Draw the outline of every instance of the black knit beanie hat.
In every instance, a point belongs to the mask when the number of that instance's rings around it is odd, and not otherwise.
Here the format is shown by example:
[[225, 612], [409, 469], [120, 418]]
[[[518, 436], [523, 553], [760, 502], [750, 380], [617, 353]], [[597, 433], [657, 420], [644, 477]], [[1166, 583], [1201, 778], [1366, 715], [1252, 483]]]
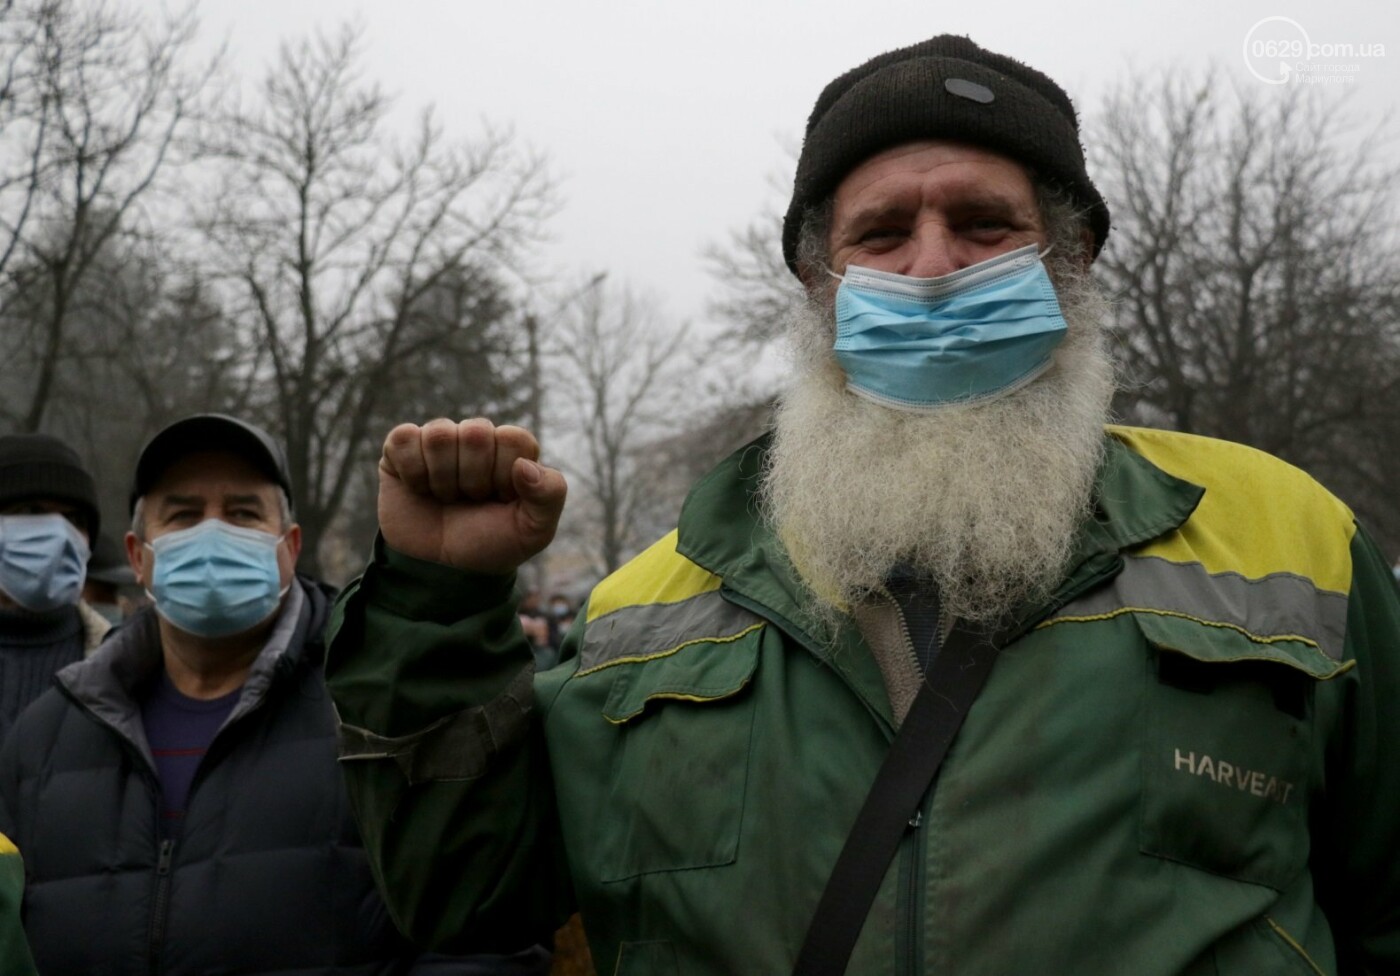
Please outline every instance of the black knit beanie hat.
[[803, 218], [807, 208], [823, 202], [854, 167], [884, 150], [915, 140], [940, 139], [962, 142], [993, 150], [1026, 166], [1038, 178], [1063, 187], [1085, 210], [1095, 238], [1095, 257], [1104, 244], [1110, 228], [1109, 210], [1088, 176], [1074, 108], [1067, 95], [1051, 78], [1015, 59], [987, 51], [964, 36], [941, 35], [914, 45], [883, 54], [844, 74], [826, 86], [810, 115], [797, 169], [792, 200], [783, 223], [783, 252], [789, 268], [797, 274], [796, 253]]
[[36, 498], [51, 498], [66, 501], [78, 506], [84, 511], [89, 538], [95, 541], [98, 535], [100, 522], [94, 481], [75, 451], [58, 438], [44, 434], [15, 434], [0, 437], [0, 505]]

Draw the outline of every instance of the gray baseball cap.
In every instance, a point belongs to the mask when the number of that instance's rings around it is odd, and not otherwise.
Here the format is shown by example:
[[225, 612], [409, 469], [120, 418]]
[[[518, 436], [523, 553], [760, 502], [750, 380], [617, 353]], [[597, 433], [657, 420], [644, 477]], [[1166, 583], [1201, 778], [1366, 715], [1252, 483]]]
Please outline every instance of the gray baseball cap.
[[144, 447], [139, 457], [129, 499], [129, 510], [134, 511], [137, 500], [146, 494], [168, 468], [179, 459], [191, 453], [211, 451], [226, 451], [245, 458], [285, 491], [290, 499], [292, 492], [285, 456], [281, 448], [266, 431], [255, 425], [225, 414], [209, 413], [190, 416], [170, 424], [155, 435]]

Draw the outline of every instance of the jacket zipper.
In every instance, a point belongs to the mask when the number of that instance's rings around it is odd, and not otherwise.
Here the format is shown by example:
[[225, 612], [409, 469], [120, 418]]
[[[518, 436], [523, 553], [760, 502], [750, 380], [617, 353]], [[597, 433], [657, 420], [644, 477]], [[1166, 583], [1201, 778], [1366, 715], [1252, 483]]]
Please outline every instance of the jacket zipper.
[[[171, 838], [163, 838], [159, 844], [152, 914], [150, 919], [148, 943], [151, 975], [156, 976], [160, 971], [160, 949], [165, 935], [175, 840]], [[153, 790], [156, 815], [160, 817], [162, 808], [161, 785], [152, 759], [111, 722], [93, 712], [86, 703], [60, 684], [61, 689], [77, 706], [111, 731], [125, 748], [133, 754], [151, 782]], [[236, 721], [218, 730], [209, 748], [226, 732], [230, 725], [240, 723], [263, 706], [266, 698], [264, 693]], [[186, 804], [187, 808], [208, 762], [203, 760], [192, 779]]]
[[[170, 884], [170, 875], [173, 859], [174, 840], [170, 838], [160, 839], [155, 876], [155, 888], [148, 932], [149, 969], [153, 976], [160, 972], [159, 952], [164, 936]], [[66, 685], [59, 683], [59, 688], [81, 711], [109, 730], [117, 738], [120, 748], [132, 756], [134, 768], [139, 769], [151, 791], [155, 815], [159, 823], [163, 804], [162, 788], [153, 760], [148, 753], [143, 751], [112, 722], [93, 711], [84, 700], [73, 694]]]
[[174, 839], [165, 838], [160, 843], [156, 875], [156, 884], [149, 936], [150, 956], [150, 970], [153, 976], [160, 972], [160, 952], [165, 932], [169, 895], [171, 866], [173, 858]]
[[909, 822], [909, 828], [902, 842], [898, 864], [897, 914], [900, 921], [898, 930], [895, 969], [896, 976], [917, 976], [921, 971], [921, 940], [923, 931], [922, 890], [924, 876], [925, 832], [923, 828], [925, 800]]
[[[898, 874], [896, 914], [898, 925], [896, 937], [897, 952], [895, 970], [896, 976], [920, 976], [922, 955], [922, 891], [926, 843], [923, 825], [936, 781], [925, 795], [909, 824], [909, 830], [902, 841], [896, 863]], [[784, 633], [811, 652], [819, 660], [824, 660], [823, 656], [802, 630], [760, 602], [752, 599], [730, 587], [724, 586], [721, 594], [731, 602], [777, 624]], [[897, 603], [883, 586], [878, 591], [892, 603], [900, 616], [905, 648], [911, 659], [917, 661], [907, 627]], [[936, 637], [941, 648], [945, 620], [941, 605], [936, 618]], [[857, 693], [857, 697], [877, 721], [884, 724], [877, 710]]]
[[[901, 865], [902, 884], [900, 897], [903, 901], [902, 928], [904, 938], [896, 968], [897, 976], [918, 976], [922, 971], [922, 940], [925, 924], [922, 893], [927, 842], [924, 828], [925, 808], [931, 807], [931, 797], [937, 783], [936, 778], [926, 792], [910, 821], [904, 850], [906, 863]], [[934, 657], [941, 652], [944, 635], [944, 614], [941, 600], [935, 618], [934, 637], [936, 644]], [[917, 661], [906, 621], [902, 621], [906, 646]]]
[[[937, 783], [937, 778], [923, 797], [900, 848], [896, 914], [898, 919], [896, 976], [920, 976], [923, 932], [922, 884], [925, 875], [926, 845], [924, 824]], [[1005, 643], [1010, 644], [1032, 629], [1035, 624], [1086, 591], [1117, 575], [1123, 564], [1122, 556], [1115, 552], [1099, 559], [1083, 579], [1077, 580], [1045, 604], [1036, 618], [1024, 620], [1019, 628], [1006, 635]], [[788, 638], [794, 640], [821, 661], [827, 661], [826, 656], [802, 629], [761, 601], [752, 598], [725, 582], [720, 591], [724, 598], [774, 624]], [[877, 708], [846, 682], [873, 718], [893, 735]], [[936, 618], [936, 633], [940, 651], [944, 636], [945, 616], [941, 603]], [[914, 654], [906, 622], [903, 627], [906, 649]], [[1094, 560], [1090, 556], [1076, 568], [1085, 569]], [[880, 590], [887, 599], [894, 599], [883, 586]]]
[[[810, 653], [816, 660], [830, 666], [830, 651], [808, 636], [804, 630], [798, 627], [788, 618], [759, 601], [725, 584], [721, 589], [721, 596], [736, 606], [749, 610], [775, 627], [786, 639], [790, 639]], [[871, 701], [855, 686], [841, 675], [839, 668], [831, 668], [842, 683], [862, 705], [888, 739], [892, 739], [894, 734], [889, 721]]]
[[[165, 838], [160, 842], [156, 872], [156, 887], [150, 927], [150, 955], [152, 976], [158, 976], [160, 971], [159, 958], [167, 922], [173, 853], [176, 841], [172, 838]], [[209, 756], [218, 740], [225, 735], [231, 726], [242, 723], [247, 717], [260, 709], [266, 696], [262, 696], [234, 721], [224, 725], [216, 733], [194, 774], [186, 798], [186, 811], [191, 807], [196, 788], [209, 765]], [[158, 815], [163, 804], [158, 798], [157, 807]]]

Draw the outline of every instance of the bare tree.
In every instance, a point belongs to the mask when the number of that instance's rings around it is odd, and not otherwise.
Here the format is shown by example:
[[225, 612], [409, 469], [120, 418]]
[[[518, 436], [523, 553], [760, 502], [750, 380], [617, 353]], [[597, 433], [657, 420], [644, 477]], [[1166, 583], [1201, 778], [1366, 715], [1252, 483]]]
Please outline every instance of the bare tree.
[[0, 8], [0, 107], [0, 132], [11, 134], [4, 144], [4, 169], [0, 171], [0, 228], [6, 236], [0, 243], [0, 275], [4, 274], [24, 235], [40, 186], [40, 178], [46, 171], [42, 152], [35, 149], [45, 143], [48, 113], [39, 90], [40, 61], [35, 55], [40, 27], [32, 11], [17, 8], [16, 0], [6, 0]]
[[399, 422], [443, 416], [454, 418], [488, 416], [503, 424], [525, 421], [532, 387], [520, 310], [499, 279], [484, 270], [465, 268], [443, 277], [439, 284], [421, 296], [412, 310], [414, 332], [441, 337], [439, 342], [425, 343], [416, 355], [405, 357], [402, 367], [385, 376], [368, 429], [372, 434], [363, 444], [338, 515], [320, 553], [320, 575], [332, 582], [344, 582], [363, 568], [364, 557], [378, 529], [375, 499], [378, 490], [377, 459], [382, 435]]
[[1400, 541], [1400, 514], [1394, 507], [1396, 483], [1374, 452], [1395, 456], [1400, 441], [1378, 444], [1400, 386], [1397, 361], [1400, 315], [1400, 240], [1395, 232], [1400, 171], [1390, 160], [1385, 128], [1358, 131], [1336, 107], [1305, 88], [1233, 90], [1212, 75], [1197, 79], [1169, 73], [1132, 79], [1108, 98], [1093, 155], [1106, 195], [1113, 201], [1114, 231], [1096, 267], [1116, 300], [1114, 321], [1130, 383], [1119, 409], [1133, 419], [1252, 444], [1303, 466], [1346, 496], [1396, 543]]
[[[229, 288], [233, 308], [266, 353], [267, 419], [284, 437], [306, 543], [304, 564], [316, 572], [320, 540], [341, 507], [368, 445], [384, 433], [377, 428], [388, 391], [416, 372], [424, 357], [447, 353], [460, 330], [479, 328], [481, 312], [500, 318], [504, 292], [490, 270], [512, 261], [533, 238], [554, 204], [541, 159], [519, 152], [510, 134], [489, 130], [476, 141], [450, 145], [429, 109], [420, 114], [413, 136], [405, 143], [390, 134], [390, 100], [377, 85], [361, 80], [359, 33], [348, 26], [336, 34], [285, 45], [260, 87], [253, 108], [229, 112], [214, 148], [223, 160], [221, 192], [202, 225], [215, 249], [214, 268]], [[433, 378], [421, 376], [418, 391], [431, 397]], [[489, 300], [468, 300], [475, 287]]]
[[708, 245], [703, 254], [709, 273], [720, 286], [719, 296], [710, 304], [711, 313], [730, 323], [731, 329], [725, 338], [760, 347], [779, 337], [787, 310], [803, 298], [803, 288], [787, 267], [781, 250], [782, 209], [792, 192], [791, 170], [796, 166], [797, 147], [791, 145], [787, 151], [793, 163], [786, 174], [771, 174], [768, 180], [773, 201], [749, 224], [731, 231], [725, 243]]
[[[126, 513], [126, 494], [134, 460], [145, 441], [160, 427], [188, 413], [216, 410], [238, 413], [246, 411], [259, 352], [228, 322], [206, 283], [185, 273], [168, 247], [146, 236], [120, 235], [92, 259], [89, 270], [70, 299], [63, 355], [56, 365], [43, 428], [68, 440], [86, 460], [96, 479], [105, 524], [118, 528]], [[22, 404], [39, 331], [23, 327], [43, 316], [31, 313], [30, 301], [42, 307], [46, 294], [18, 295], [10, 308], [9, 327], [0, 329], [0, 403]]]
[[15, 0], [0, 23], [4, 97], [0, 101], [5, 136], [0, 158], [0, 317], [8, 317], [22, 297], [27, 315], [20, 325], [31, 332], [30, 390], [15, 412], [20, 428], [38, 430], [50, 405], [60, 362], [68, 352], [73, 305], [98, 256], [115, 240], [136, 228], [141, 205], [169, 160], [178, 135], [209, 78], [212, 65], [196, 73], [185, 67], [196, 25], [192, 9], [157, 22], [109, 3], [72, 0]]
[[695, 406], [695, 384], [684, 360], [688, 326], [669, 327], [654, 310], [623, 287], [608, 287], [595, 277], [595, 286], [585, 290], [562, 316], [547, 340], [547, 357], [554, 367], [548, 372], [552, 406], [559, 417], [561, 464], [571, 481], [571, 520], [584, 523], [577, 531], [598, 573], [611, 573], [644, 542], [651, 542], [650, 528], [641, 518], [648, 497], [647, 474], [652, 459], [639, 456], [651, 439], [683, 422]]

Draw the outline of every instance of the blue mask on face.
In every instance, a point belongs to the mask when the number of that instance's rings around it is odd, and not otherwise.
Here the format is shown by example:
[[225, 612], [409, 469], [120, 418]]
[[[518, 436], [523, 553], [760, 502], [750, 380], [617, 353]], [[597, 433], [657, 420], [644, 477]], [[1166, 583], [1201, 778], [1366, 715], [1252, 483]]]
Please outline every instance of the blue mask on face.
[[154, 570], [150, 594], [160, 614], [179, 629], [201, 637], [216, 638], [241, 633], [266, 620], [277, 608], [285, 591], [281, 586], [276, 550], [282, 538], [263, 531], [233, 526], [211, 517], [190, 528], [167, 533], [148, 543], [154, 555]]
[[34, 612], [45, 613], [78, 603], [86, 574], [89, 546], [79, 530], [60, 514], [17, 514], [0, 516], [0, 589], [20, 606]]
[[1052, 285], [1035, 246], [1031, 244], [942, 277], [918, 278], [852, 266], [847, 268], [836, 296], [836, 358], [845, 371], [849, 391], [889, 407], [924, 412], [946, 406], [983, 402], [1009, 393], [1032, 381], [1049, 366], [1053, 349], [1061, 342], [1067, 328]]

